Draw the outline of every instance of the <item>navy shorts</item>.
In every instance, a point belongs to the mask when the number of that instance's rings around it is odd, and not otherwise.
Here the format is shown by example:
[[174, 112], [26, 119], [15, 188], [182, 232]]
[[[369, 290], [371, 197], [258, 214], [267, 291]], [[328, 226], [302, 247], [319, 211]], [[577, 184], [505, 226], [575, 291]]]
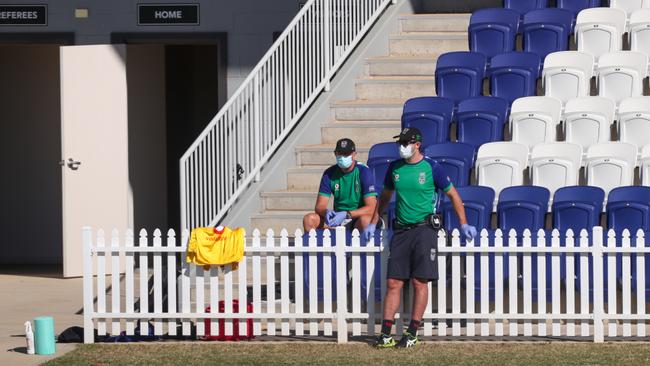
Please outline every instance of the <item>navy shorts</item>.
[[438, 275], [437, 258], [437, 235], [438, 231], [434, 229], [429, 225], [424, 225], [405, 230], [395, 230], [391, 241], [387, 269], [387, 278], [393, 279], [406, 280], [414, 278], [430, 281], [437, 279]]

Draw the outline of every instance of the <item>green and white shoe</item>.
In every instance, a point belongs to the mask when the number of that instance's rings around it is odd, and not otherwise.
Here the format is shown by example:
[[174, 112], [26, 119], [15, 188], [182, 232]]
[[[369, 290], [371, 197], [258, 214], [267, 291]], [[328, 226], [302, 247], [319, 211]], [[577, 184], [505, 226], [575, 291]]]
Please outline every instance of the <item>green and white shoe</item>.
[[419, 341], [417, 337], [412, 335], [408, 332], [404, 332], [403, 336], [400, 340], [395, 347], [398, 348], [410, 348], [416, 346], [419, 342]]
[[396, 342], [392, 336], [381, 333], [376, 339], [374, 343], [374, 347], [379, 348], [390, 348], [395, 347], [397, 343]]

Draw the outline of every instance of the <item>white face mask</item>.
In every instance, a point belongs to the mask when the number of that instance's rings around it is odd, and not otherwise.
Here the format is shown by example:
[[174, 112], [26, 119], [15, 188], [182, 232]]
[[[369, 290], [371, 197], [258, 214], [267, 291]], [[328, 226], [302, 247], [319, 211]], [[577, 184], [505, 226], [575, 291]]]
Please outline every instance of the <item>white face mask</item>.
[[408, 159], [414, 154], [414, 149], [412, 144], [410, 144], [405, 147], [405, 146], [400, 145], [399, 150], [399, 151], [401, 158]]
[[352, 164], [353, 161], [352, 156], [352, 155], [348, 156], [337, 156], [336, 158], [337, 164], [340, 168], [344, 169], [348, 169]]

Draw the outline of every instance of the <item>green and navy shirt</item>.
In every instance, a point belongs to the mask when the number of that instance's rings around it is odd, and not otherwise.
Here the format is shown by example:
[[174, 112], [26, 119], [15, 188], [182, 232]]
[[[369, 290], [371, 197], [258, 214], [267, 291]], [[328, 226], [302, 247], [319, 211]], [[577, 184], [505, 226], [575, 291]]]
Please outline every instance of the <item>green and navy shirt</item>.
[[409, 164], [403, 159], [397, 160], [391, 163], [387, 171], [384, 182], [384, 188], [396, 191], [396, 212], [397, 222], [401, 225], [408, 225], [422, 222], [428, 215], [433, 214], [438, 198], [437, 189], [447, 192], [454, 186], [441, 165], [425, 156], [419, 163]]
[[334, 211], [352, 211], [364, 206], [363, 198], [378, 195], [374, 186], [372, 173], [366, 165], [356, 162], [353, 170], [349, 172], [344, 172], [336, 164], [325, 170], [320, 182], [319, 195], [327, 197], [334, 196]]

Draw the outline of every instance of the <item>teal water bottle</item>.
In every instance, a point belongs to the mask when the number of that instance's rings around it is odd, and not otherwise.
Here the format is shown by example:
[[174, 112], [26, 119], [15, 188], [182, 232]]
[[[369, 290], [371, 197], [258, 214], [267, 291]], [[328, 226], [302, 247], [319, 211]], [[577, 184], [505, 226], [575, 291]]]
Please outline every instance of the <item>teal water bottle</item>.
[[43, 355], [50, 355], [56, 352], [54, 329], [54, 321], [52, 317], [46, 316], [34, 318], [34, 341], [36, 354]]

